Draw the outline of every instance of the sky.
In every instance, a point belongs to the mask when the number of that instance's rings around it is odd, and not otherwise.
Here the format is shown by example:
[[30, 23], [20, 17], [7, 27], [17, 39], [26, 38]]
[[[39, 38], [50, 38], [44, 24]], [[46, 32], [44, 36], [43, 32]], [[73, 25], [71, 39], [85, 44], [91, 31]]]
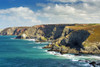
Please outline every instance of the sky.
[[85, 23], [100, 23], [100, 0], [0, 0], [0, 29], [1, 29], [9, 27], [26, 26], [30, 26], [44, 24], [70, 24], [79, 23], [79, 24], [83, 23], [87, 24]]

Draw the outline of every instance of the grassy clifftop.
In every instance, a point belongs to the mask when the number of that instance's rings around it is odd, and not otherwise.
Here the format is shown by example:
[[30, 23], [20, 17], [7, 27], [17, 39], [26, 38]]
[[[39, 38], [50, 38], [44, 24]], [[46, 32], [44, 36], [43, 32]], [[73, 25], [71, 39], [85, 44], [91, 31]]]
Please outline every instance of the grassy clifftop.
[[75, 30], [87, 30], [90, 34], [90, 36], [86, 39], [90, 42], [100, 42], [100, 24], [84, 24], [82, 25], [69, 26], [66, 26], [66, 28], [69, 28]]

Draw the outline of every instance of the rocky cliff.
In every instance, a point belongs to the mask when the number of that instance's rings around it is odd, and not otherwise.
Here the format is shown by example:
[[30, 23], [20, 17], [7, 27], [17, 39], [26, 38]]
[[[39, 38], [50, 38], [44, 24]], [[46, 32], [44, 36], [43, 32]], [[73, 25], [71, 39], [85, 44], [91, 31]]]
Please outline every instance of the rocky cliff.
[[18, 35], [28, 29], [30, 27], [11, 27], [7, 28], [1, 31], [0, 34], [1, 35]]
[[62, 54], [67, 53], [84, 54], [100, 54], [100, 33], [99, 35], [100, 31], [99, 28], [100, 30], [100, 25], [98, 24], [93, 24], [95, 25], [91, 24], [85, 24], [81, 25], [83, 24], [79, 25], [81, 24], [77, 25], [77, 24], [74, 26], [66, 26], [64, 29], [61, 37], [53, 41], [52, 44], [48, 44], [50, 45], [43, 47], [46, 48], [50, 48], [49, 52], [50, 51], [56, 51], [62, 53]]
[[67, 53], [82, 54], [100, 54], [100, 29], [99, 31], [100, 27], [100, 24], [52, 24], [48, 25], [38, 25], [31, 27], [17, 27], [4, 29], [1, 33], [1, 35], [19, 35], [15, 38], [20, 39], [31, 39], [35, 38], [37, 42], [40, 41], [38, 42], [50, 41], [53, 43], [51, 44], [50, 44], [44, 47], [45, 48], [50, 48], [49, 52], [50, 51], [56, 51], [62, 53], [62, 54]]
[[[25, 38], [29, 39], [33, 38], [36, 38], [38, 40], [36, 41], [41, 41], [54, 40], [60, 37], [61, 37], [63, 30], [65, 27], [66, 26], [74, 26], [74, 24], [52, 24], [50, 25], [38, 25], [31, 27], [27, 30], [21, 34], [16, 38], [20, 38], [18, 39], [23, 38], [21, 39]], [[21, 36], [24, 34], [27, 36], [25, 37]], [[59, 33], [59, 34], [58, 35], [58, 33]]]

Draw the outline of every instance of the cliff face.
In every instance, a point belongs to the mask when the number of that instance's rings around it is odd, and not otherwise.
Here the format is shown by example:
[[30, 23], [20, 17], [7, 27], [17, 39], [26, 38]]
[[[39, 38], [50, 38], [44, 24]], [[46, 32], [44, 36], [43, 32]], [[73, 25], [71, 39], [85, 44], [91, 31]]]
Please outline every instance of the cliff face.
[[50, 46], [50, 44], [47, 46], [43, 48], [50, 48], [50, 51], [55, 51], [63, 53], [61, 54], [66, 53], [73, 53], [77, 54], [77, 53], [92, 54], [100, 54], [100, 33], [99, 35], [100, 30], [98, 29], [100, 29], [100, 25], [98, 24], [94, 25], [88, 24], [84, 25], [80, 25], [70, 26], [66, 26], [63, 31], [62, 36], [54, 41], [53, 42]]
[[[45, 41], [50, 40], [54, 40], [60, 37], [61, 37], [63, 30], [65, 27], [66, 26], [72, 26], [75, 24], [56, 24], [52, 25], [37, 25], [30, 28], [18, 36], [17, 38], [21, 38], [19, 37], [23, 38], [24, 37], [20, 37], [24, 34], [26, 35], [26, 38], [30, 39], [31, 38], [35, 38], [39, 41]], [[58, 33], [59, 33], [59, 34], [58, 35]]]
[[7, 28], [1, 31], [0, 34], [1, 35], [18, 35], [28, 29], [28, 27], [11, 27]]
[[99, 31], [100, 27], [100, 24], [52, 24], [50, 25], [38, 25], [31, 27], [17, 27], [4, 29], [1, 33], [1, 35], [19, 35], [15, 38], [20, 39], [31, 39], [35, 38], [37, 42], [38, 41], [41, 42], [46, 41], [50, 41], [53, 43], [51, 44], [50, 44], [44, 47], [45, 48], [50, 48], [50, 51], [56, 51], [62, 53], [62, 54], [67, 53], [73, 53], [78, 54], [76, 53], [92, 54], [100, 54], [100, 29]]
[[82, 42], [83, 42], [87, 39], [90, 34], [88, 31], [82, 30], [77, 30], [79, 31], [74, 31], [69, 34], [62, 40], [61, 39], [60, 45], [63, 45], [67, 47], [74, 48], [78, 50], [81, 50], [79, 49], [84, 48], [82, 44]]
[[[63, 24], [61, 25], [57, 24], [59, 25], [40, 25], [34, 26], [28, 29], [19, 35], [17, 38], [23, 38], [21, 39], [30, 38], [28, 39], [32, 38], [36, 38], [36, 41], [47, 41], [51, 40], [52, 42], [52, 44], [50, 44], [43, 48], [50, 48], [50, 51], [57, 51], [61, 53], [76, 53], [74, 54], [79, 53], [96, 54], [100, 54], [100, 37], [99, 39], [100, 35], [99, 33], [100, 25], [98, 24], [94, 25], [88, 24], [73, 24], [67, 25]], [[23, 36], [24, 35], [26, 36]]]

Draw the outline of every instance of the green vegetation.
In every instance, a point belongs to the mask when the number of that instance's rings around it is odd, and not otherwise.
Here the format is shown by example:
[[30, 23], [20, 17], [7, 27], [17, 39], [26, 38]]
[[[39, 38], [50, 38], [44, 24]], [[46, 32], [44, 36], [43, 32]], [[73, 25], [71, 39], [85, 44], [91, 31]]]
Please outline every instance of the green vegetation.
[[70, 26], [66, 26], [66, 28], [69, 28], [75, 30], [87, 30], [90, 34], [90, 35], [87, 40], [90, 42], [100, 42], [100, 24], [84, 24], [82, 25]]
[[92, 31], [90, 37], [89, 35], [88, 41], [93, 42], [100, 42], [100, 24], [98, 27], [98, 25], [94, 27], [89, 31]]
[[48, 41], [46, 40], [48, 39], [43, 36], [41, 36], [41, 40], [46, 41]]

